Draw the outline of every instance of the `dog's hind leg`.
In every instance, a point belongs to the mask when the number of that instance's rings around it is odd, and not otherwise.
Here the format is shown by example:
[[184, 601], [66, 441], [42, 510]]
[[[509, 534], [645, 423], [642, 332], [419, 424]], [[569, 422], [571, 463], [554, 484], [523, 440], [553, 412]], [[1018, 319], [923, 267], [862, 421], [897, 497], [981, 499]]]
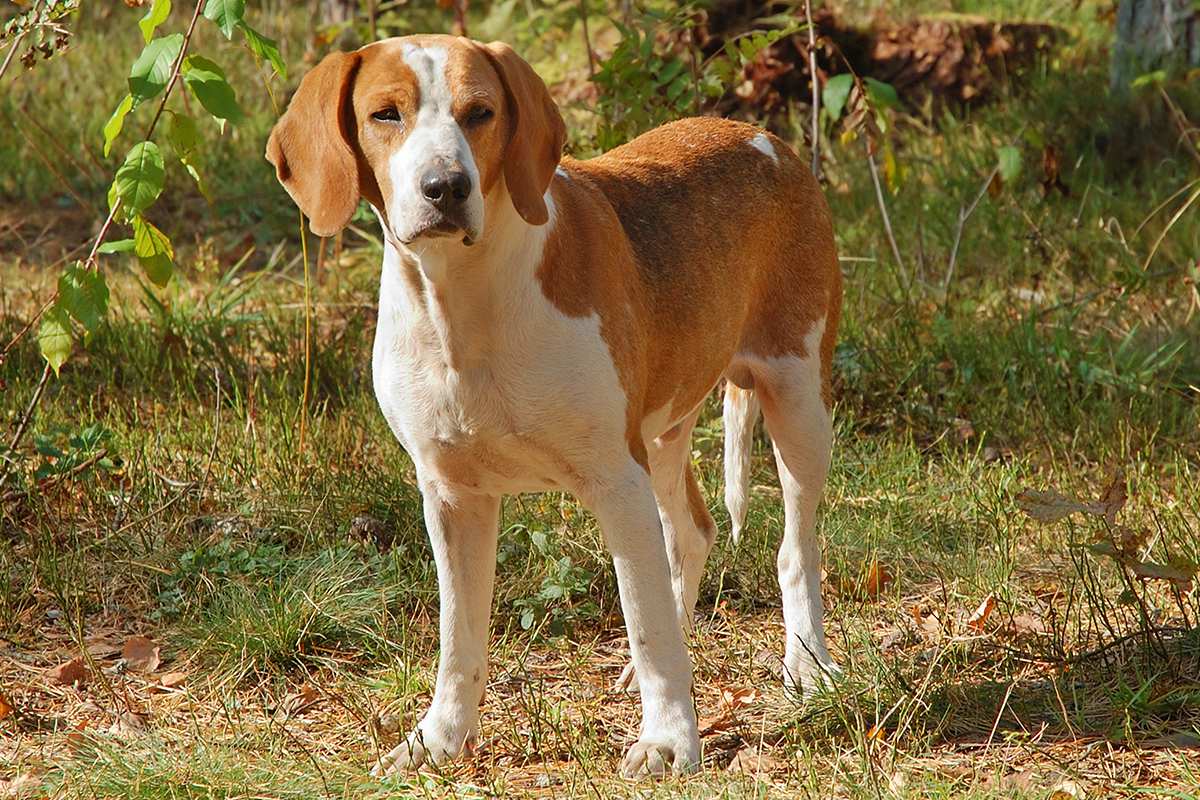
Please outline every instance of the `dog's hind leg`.
[[821, 332], [819, 323], [807, 354], [763, 359], [755, 373], [755, 390], [760, 399], [768, 432], [772, 438], [784, 502], [785, 524], [777, 561], [786, 633], [784, 684], [795, 691], [810, 692], [838, 671], [826, 647], [821, 590], [821, 551], [816, 529], [816, 514], [830, 465], [832, 442], [832, 417], [822, 393], [823, 384], [817, 347]]
[[[648, 449], [652, 484], [662, 523], [669, 562], [677, 615], [683, 631], [690, 632], [701, 581], [707, 558], [715, 540], [716, 526], [708, 508], [691, 462], [691, 436], [700, 408], [653, 443]], [[618, 680], [617, 688], [633, 692], [638, 688], [637, 677], [631, 661]]]

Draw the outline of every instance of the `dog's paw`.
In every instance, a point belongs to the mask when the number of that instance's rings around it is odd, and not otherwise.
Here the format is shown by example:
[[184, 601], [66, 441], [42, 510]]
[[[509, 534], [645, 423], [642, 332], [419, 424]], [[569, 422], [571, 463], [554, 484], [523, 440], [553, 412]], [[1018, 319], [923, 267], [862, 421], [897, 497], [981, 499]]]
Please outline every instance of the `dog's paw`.
[[679, 775], [693, 772], [698, 768], [700, 761], [700, 744], [698, 735], [694, 732], [688, 734], [673, 735], [657, 734], [644, 734], [628, 751], [623, 759], [620, 770], [625, 778], [655, 777], [664, 777], [672, 774]]
[[832, 689], [842, 676], [842, 670], [832, 659], [817, 662], [809, 658], [802, 658], [796, 663], [790, 666], [785, 662], [783, 670], [783, 683], [786, 691], [800, 698], [808, 697], [822, 690]]
[[373, 768], [371, 774], [378, 777], [417, 770], [424, 766], [444, 765], [464, 754], [468, 755], [473, 751], [474, 733], [461, 734], [426, 719], [404, 741], [382, 757]]

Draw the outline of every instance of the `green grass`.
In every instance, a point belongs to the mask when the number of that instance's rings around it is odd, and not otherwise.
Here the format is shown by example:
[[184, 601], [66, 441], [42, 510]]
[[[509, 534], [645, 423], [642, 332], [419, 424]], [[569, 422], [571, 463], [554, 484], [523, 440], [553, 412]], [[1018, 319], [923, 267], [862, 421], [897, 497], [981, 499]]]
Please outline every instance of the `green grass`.
[[[766, 439], [757, 441], [748, 537], [734, 549], [720, 499], [721, 420], [714, 397], [695, 435], [694, 458], [722, 533], [705, 575], [694, 641], [697, 710], [710, 724], [726, 715], [721, 693], [756, 688], [756, 698], [704, 735], [706, 769], [686, 780], [637, 787], [614, 777], [617, 760], [636, 732], [636, 702], [608, 691], [626, 659], [614, 576], [593, 520], [568, 497], [552, 494], [505, 500], [482, 750], [472, 762], [397, 783], [370, 780], [367, 768], [426, 708], [436, 668], [436, 583], [410, 464], [372, 398], [369, 365], [378, 252], [368, 224], [328, 258], [315, 288], [311, 394], [303, 437], [304, 317], [294, 211], [259, 156], [274, 113], [259, 77], [228, 45], [206, 38], [200, 48], [225, 64], [251, 119], [206, 143], [212, 208], [176, 173], [159, 221], [179, 245], [179, 277], [164, 291], [143, 288], [121, 257], [107, 257], [114, 311], [49, 385], [0, 512], [0, 690], [21, 712], [0, 722], [0, 780], [31, 774], [49, 797], [126, 798], [472, 796], [836, 797], [1049, 797], [1069, 780], [1094, 796], [1200, 792], [1200, 776], [1182, 745], [1200, 738], [1196, 588], [1174, 597], [1162, 581], [1136, 587], [1151, 616], [1146, 621], [1111, 560], [1077, 546], [1106, 531], [1095, 519], [1038, 526], [1016, 508], [1022, 488], [1050, 489], [1094, 499], [1117, 466], [1127, 471], [1131, 497], [1118, 522], [1155, 533], [1147, 557], [1163, 564], [1200, 561], [1200, 353], [1192, 304], [1200, 230], [1193, 213], [1172, 230], [1147, 273], [1141, 267], [1166, 215], [1134, 232], [1152, 209], [1196, 174], [1190, 157], [1148, 133], [1142, 158], [1115, 157], [1095, 5], [994, 2], [889, 9], [1027, 16], [1067, 26], [1072, 38], [1031, 77], [971, 112], [896, 118], [893, 143], [905, 176], [886, 199], [907, 269], [892, 263], [860, 142], [829, 143], [825, 168], [846, 278], [846, 314], [836, 358], [837, 448], [822, 515], [831, 647], [847, 674], [834, 690], [799, 704], [784, 695], [775, 672], [782, 646], [773, 552], [783, 516]], [[87, 12], [72, 52], [19, 78], [0, 100], [0, 210], [21, 224], [0, 250], [0, 343], [7, 343], [50, 295], [62, 251], [83, 239], [95, 219], [29, 151], [23, 105], [47, 128], [74, 132], [57, 142], [88, 168], [63, 168], [74, 193], [101, 205], [106, 187], [98, 137], [137, 44], [125, 9]], [[551, 76], [587, 74], [570, 10], [554, 7], [533, 18], [499, 4], [478, 25], [514, 40]], [[49, 686], [41, 671], [74, 657], [96, 635], [120, 641], [139, 632], [161, 644], [166, 670], [187, 673], [174, 691], [98, 655], [103, 677], [78, 690]], [[0, 365], [0, 407], [7, 441], [41, 373], [34, 342], [24, 338]], [[1025, 172], [966, 221], [954, 278], [943, 284], [959, 216], [995, 163], [996, 147], [1017, 140]], [[295, 82], [304, 69], [305, 17], [268, 3], [259, 26], [282, 42]], [[1040, 149], [1029, 130], [1062, 149], [1070, 197], [1040, 194]], [[117, 714], [146, 711], [145, 733], [108, 733]], [[574, 107], [571, 130], [581, 148], [596, 120]], [[996, 602], [981, 631], [967, 623], [988, 595]], [[110, 433], [95, 445], [70, 439], [93, 423]], [[422, 5], [403, 26], [444, 18]], [[98, 454], [108, 459], [74, 474], [61, 471]], [[873, 563], [891, 578], [864, 590]], [[39, 213], [60, 224], [39, 238]], [[70, 80], [86, 64], [97, 80]]]

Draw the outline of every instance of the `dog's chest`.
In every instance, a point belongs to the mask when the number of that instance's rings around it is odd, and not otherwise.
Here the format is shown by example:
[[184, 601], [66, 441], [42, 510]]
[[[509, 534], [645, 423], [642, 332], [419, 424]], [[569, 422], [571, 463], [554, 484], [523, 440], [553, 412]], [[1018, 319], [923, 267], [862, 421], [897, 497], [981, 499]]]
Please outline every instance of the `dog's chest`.
[[622, 442], [626, 400], [607, 349], [600, 337], [598, 319], [564, 317], [537, 294], [494, 323], [495, 330], [480, 331], [487, 355], [455, 365], [441, 346], [433, 324], [420, 307], [399, 302], [383, 292], [372, 364], [377, 398], [391, 428], [415, 462], [422, 480], [435, 480], [472, 491], [506, 493], [576, 487], [597, 454]]

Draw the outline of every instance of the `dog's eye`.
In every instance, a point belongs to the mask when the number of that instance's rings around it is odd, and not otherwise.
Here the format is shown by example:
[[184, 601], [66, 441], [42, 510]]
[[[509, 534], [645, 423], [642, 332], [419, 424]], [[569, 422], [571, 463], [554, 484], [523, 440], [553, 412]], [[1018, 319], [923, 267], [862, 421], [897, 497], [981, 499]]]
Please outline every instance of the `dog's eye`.
[[378, 121], [387, 122], [398, 122], [401, 118], [398, 110], [394, 107], [389, 107], [373, 113], [372, 118]]
[[495, 114], [491, 108], [484, 106], [478, 106], [471, 109], [467, 115], [467, 120], [468, 124], [478, 124], [490, 119]]

